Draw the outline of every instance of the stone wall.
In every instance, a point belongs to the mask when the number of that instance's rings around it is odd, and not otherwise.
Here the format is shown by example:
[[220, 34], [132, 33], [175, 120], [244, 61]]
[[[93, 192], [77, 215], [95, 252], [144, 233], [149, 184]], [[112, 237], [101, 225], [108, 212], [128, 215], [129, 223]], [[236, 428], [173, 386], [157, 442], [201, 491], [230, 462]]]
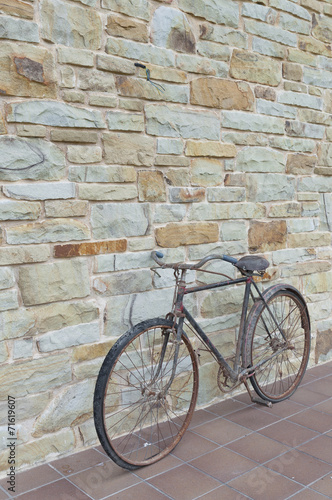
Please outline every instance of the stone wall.
[[[17, 397], [18, 464], [24, 468], [96, 443], [92, 414], [92, 397], [96, 375], [106, 352], [121, 333], [140, 320], [167, 313], [171, 305], [173, 276], [164, 270], [161, 278], [151, 273], [150, 250], [162, 247], [167, 261], [196, 260], [212, 252], [240, 256], [247, 253], [264, 254], [272, 264], [262, 286], [284, 280], [300, 288], [308, 299], [313, 327], [312, 364], [332, 358], [332, 283], [331, 254], [332, 206], [332, 0], [255, 0], [246, 2], [227, 0], [0, 0], [0, 298], [1, 422], [7, 422], [7, 394]], [[191, 300], [189, 305], [216, 342], [231, 353], [242, 290], [207, 292]], [[221, 396], [215, 382], [216, 366], [206, 354], [201, 356], [201, 406]], [[6, 424], [1, 431], [0, 467], [4, 475], [7, 469]], [[137, 61], [148, 65], [152, 81], [163, 85], [164, 93], [145, 80], [145, 71], [134, 66]], [[203, 283], [211, 279], [200, 273], [189, 278]], [[218, 268], [232, 274], [229, 264]]]

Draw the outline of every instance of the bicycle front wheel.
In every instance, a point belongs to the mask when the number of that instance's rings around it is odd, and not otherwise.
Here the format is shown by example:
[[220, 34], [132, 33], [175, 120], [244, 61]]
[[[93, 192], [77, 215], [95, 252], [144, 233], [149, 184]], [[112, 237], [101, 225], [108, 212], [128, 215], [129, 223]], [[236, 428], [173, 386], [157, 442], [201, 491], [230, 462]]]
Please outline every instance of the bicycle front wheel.
[[[247, 324], [248, 326], [244, 349], [245, 367], [254, 367], [250, 380], [255, 391], [262, 399], [274, 402], [278, 402], [288, 398], [292, 395], [298, 386], [305, 372], [309, 357], [310, 347], [310, 322], [307, 307], [303, 298], [293, 287], [282, 285], [271, 288], [272, 293], [268, 290], [265, 297], [268, 307], [261, 301], [255, 304], [249, 315]], [[274, 319], [270, 314], [269, 310], [273, 313]]]
[[198, 389], [198, 366], [194, 351], [187, 337], [183, 334], [176, 362], [174, 360], [176, 344], [172, 330], [173, 322], [158, 318], [143, 322], [135, 326], [120, 338], [108, 353], [101, 368], [96, 384], [94, 400], [94, 416], [96, 430], [101, 443], [106, 452], [118, 465], [131, 470], [154, 463], [164, 457], [177, 445], [188, 426], [196, 404]]

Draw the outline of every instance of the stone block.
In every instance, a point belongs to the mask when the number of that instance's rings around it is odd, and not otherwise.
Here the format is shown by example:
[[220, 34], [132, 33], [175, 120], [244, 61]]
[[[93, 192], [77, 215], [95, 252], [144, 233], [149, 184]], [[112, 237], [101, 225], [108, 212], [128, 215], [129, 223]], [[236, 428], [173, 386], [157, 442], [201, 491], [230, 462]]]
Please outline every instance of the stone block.
[[321, 143], [319, 148], [318, 157], [319, 159], [318, 164], [328, 167], [332, 167], [332, 144], [330, 143]]
[[84, 345], [75, 347], [72, 352], [72, 362], [79, 362], [93, 360], [101, 357], [105, 357], [108, 352], [114, 344], [114, 340], [109, 340], [101, 342], [88, 345]]
[[300, 50], [293, 48], [289, 48], [288, 51], [288, 60], [296, 63], [303, 64], [315, 67], [317, 63], [317, 59], [313, 54], [309, 53], [304, 50]]
[[288, 151], [301, 152], [305, 152], [312, 153], [316, 145], [315, 141], [308, 139], [304, 139], [285, 137], [271, 137], [269, 140], [271, 147], [280, 149]]
[[166, 173], [165, 176], [167, 183], [173, 186], [189, 186], [190, 184], [190, 169], [186, 168], [169, 168]]
[[236, 156], [236, 147], [232, 144], [227, 144], [218, 142], [206, 141], [198, 141], [188, 140], [186, 143], [186, 147], [185, 154], [188, 156], [202, 156], [217, 157], [232, 158]]
[[27, 335], [31, 335], [33, 331], [35, 324], [33, 313], [22, 308], [19, 310], [13, 310], [0, 313], [0, 320], [1, 330], [0, 341], [17, 338]]
[[264, 23], [259, 22], [255, 20], [247, 19], [245, 22], [245, 31], [254, 35], [257, 35], [282, 44], [291, 47], [297, 47], [297, 35], [281, 28]]
[[[228, 132], [223, 132], [223, 140], [233, 143], [237, 145], [250, 146], [268, 146], [269, 140], [267, 136], [263, 134], [255, 133], [250, 133]], [[225, 160], [225, 166], [227, 164]]]
[[68, 90], [67, 92], [66, 89], [63, 93], [63, 99], [68, 102], [84, 104], [85, 98], [83, 93], [72, 91]]
[[60, 261], [48, 264], [37, 264], [33, 266], [21, 266], [19, 270], [19, 285], [23, 299], [24, 305], [35, 305], [87, 296], [90, 292], [88, 267], [86, 260], [78, 259], [80, 260]]
[[245, 201], [246, 192], [244, 188], [217, 187], [208, 187], [207, 190], [207, 200], [210, 202], [236, 202]]
[[204, 299], [201, 306], [201, 316], [204, 318], [214, 318], [218, 313], [218, 316], [229, 315], [241, 311], [244, 292], [242, 287], [233, 288], [235, 287], [227, 287], [227, 289], [210, 292], [208, 294]]
[[30, 245], [32, 246], [16, 247], [4, 247], [0, 248], [0, 265], [10, 265], [19, 264], [44, 262], [49, 259], [50, 254], [50, 250], [48, 245]]
[[281, 174], [275, 174], [271, 173], [265, 174], [259, 174], [253, 173], [247, 179], [247, 193], [249, 201], [264, 202], [270, 201], [293, 200], [295, 195], [295, 178]]
[[316, 253], [309, 249], [283, 249], [285, 250], [280, 250], [273, 252], [272, 256], [272, 260], [274, 265], [287, 264], [292, 264], [303, 261], [314, 260], [316, 257]]
[[152, 279], [150, 270], [134, 270], [136, 271], [131, 271], [115, 273], [111, 273], [107, 275], [103, 275], [95, 279], [93, 283], [93, 287], [97, 294], [104, 296], [120, 295], [129, 294], [150, 290], [152, 287]]
[[134, 19], [114, 14], [112, 14], [107, 17], [107, 21], [106, 30], [109, 35], [129, 39], [140, 42], [144, 42], [146, 43], [149, 41], [148, 26], [143, 22], [138, 21]]
[[110, 37], [107, 41], [106, 46], [106, 53], [118, 56], [124, 58], [131, 59], [168, 67], [175, 67], [175, 55], [173, 51], [155, 46], [123, 39]]
[[241, 31], [226, 27], [214, 24], [204, 23], [200, 25], [200, 38], [204, 40], [208, 40], [235, 47], [240, 48], [248, 48], [248, 35]]
[[245, 172], [259, 172], [282, 173], [285, 171], [285, 156], [284, 154], [269, 148], [257, 147], [245, 147], [237, 154], [237, 170]]
[[206, 41], [201, 41], [197, 43], [197, 50], [198, 54], [204, 57], [211, 59], [215, 59], [221, 61], [225, 61], [225, 62], [229, 61], [231, 54], [230, 48], [214, 42]]
[[324, 331], [319, 330], [317, 333], [315, 351], [315, 362], [318, 363], [329, 361], [331, 358], [332, 343], [331, 340], [331, 329], [329, 328]]
[[279, 23], [280, 27], [286, 30], [288, 30], [292, 32], [299, 33], [306, 35], [310, 35], [311, 23], [301, 19], [299, 19], [291, 15], [282, 13], [280, 15]]
[[151, 24], [151, 40], [154, 45], [182, 52], [191, 53], [195, 53], [195, 36], [186, 16], [179, 10], [170, 7], [160, 6], [154, 13]]
[[86, 201], [75, 200], [71, 201], [45, 201], [45, 213], [46, 217], [74, 217], [87, 216], [89, 209], [89, 203]]
[[189, 166], [190, 164], [190, 159], [182, 156], [164, 155], [157, 155], [154, 162], [156, 166], [171, 166], [178, 167]]
[[172, 248], [184, 245], [189, 245], [214, 242], [219, 240], [219, 228], [217, 223], [201, 222], [194, 223], [170, 223], [163, 227], [155, 228], [155, 234], [156, 240], [159, 246], [168, 248]]
[[125, 252], [127, 248], [127, 239], [119, 239], [117, 240], [113, 240], [94, 242], [80, 243], [76, 244], [56, 245], [54, 247], [54, 258], [62, 258], [80, 256], [92, 255], [96, 255], [114, 252]]
[[316, 40], [315, 38], [303, 35], [298, 35], [298, 46], [301, 50], [306, 52], [310, 52], [314, 54], [321, 55], [328, 57], [330, 57], [330, 49], [329, 45], [319, 40]]
[[[135, 97], [148, 100], [157, 100], [181, 103], [189, 103], [189, 94], [187, 86], [168, 84], [163, 83], [164, 92], [162, 92], [153, 86], [146, 79], [123, 76], [118, 76], [116, 79], [117, 88], [120, 95], [128, 97]], [[151, 76], [152, 80], [153, 76]]]
[[138, 196], [140, 201], [159, 202], [166, 201], [166, 190], [163, 173], [160, 171], [140, 171], [138, 174]]
[[58, 62], [61, 64], [69, 64], [87, 67], [92, 67], [94, 64], [94, 52], [82, 49], [78, 49], [65, 47], [57, 47]]
[[318, 229], [319, 225], [318, 221], [315, 219], [304, 219], [298, 218], [300, 219], [291, 219], [287, 221], [288, 233], [310, 232], [315, 230]]
[[147, 268], [153, 266], [154, 262], [151, 256], [151, 252], [145, 252], [126, 253], [122, 255], [116, 254], [103, 255], [96, 257], [95, 262], [95, 272], [100, 273], [128, 270], [143, 268]]
[[56, 182], [52, 183], [44, 183], [22, 184], [3, 185], [3, 193], [8, 197], [17, 199], [36, 200], [59, 199], [75, 198], [75, 184], [68, 182]]
[[93, 201], [122, 201], [134, 199], [138, 196], [138, 193], [136, 185], [130, 184], [107, 184], [103, 185], [88, 183], [90, 184], [80, 184], [78, 187], [78, 197], [82, 199]]
[[177, 204], [161, 204], [155, 206], [155, 210], [153, 222], [159, 224], [157, 223], [177, 222], [183, 220], [186, 214], [186, 210], [185, 206]]
[[150, 18], [150, 3], [146, 0], [138, 0], [133, 3], [126, 0], [102, 0], [101, 4], [102, 8], [107, 9], [124, 14], [128, 16], [135, 17], [139, 17], [137, 18], [149, 21]]
[[182, 141], [179, 139], [174, 139], [160, 138], [158, 139], [157, 140], [157, 153], [160, 154], [165, 154], [169, 155], [170, 154], [179, 155], [183, 153], [184, 146]]
[[244, 3], [242, 7], [242, 16], [257, 19], [268, 23], [273, 25], [276, 21], [277, 17], [277, 12], [270, 8], [265, 6], [256, 4]]
[[240, 79], [272, 86], [278, 86], [281, 80], [281, 68], [279, 63], [267, 57], [241, 50], [235, 49], [232, 55], [230, 67], [230, 76], [236, 79]]
[[39, 32], [37, 23], [29, 21], [18, 19], [14, 19], [11, 17], [1, 16], [0, 21], [0, 38], [6, 38], [8, 39], [34, 43], [39, 42]]
[[212, 204], [198, 204], [192, 206], [189, 216], [189, 220], [216, 220], [243, 219], [263, 218], [266, 214], [265, 206], [257, 203], [224, 203], [222, 204], [214, 203]]
[[205, 189], [201, 188], [169, 187], [169, 198], [171, 203], [183, 203], [200, 202], [205, 200]]
[[26, 97], [47, 98], [56, 98], [56, 82], [55, 63], [53, 54], [44, 47], [18, 43], [9, 43], [3, 40], [1, 43], [0, 66], [0, 88], [4, 95], [9, 95]]
[[38, 219], [41, 213], [41, 204], [32, 202], [19, 202], [1, 199], [0, 202], [0, 220], [6, 221], [7, 220], [31, 220]]
[[223, 166], [221, 161], [216, 159], [201, 158], [197, 158], [192, 161], [191, 170], [191, 181], [193, 185], [204, 186], [213, 186], [220, 185], [223, 180]]
[[151, 250], [155, 247], [155, 242], [153, 237], [139, 237], [137, 238], [132, 238], [128, 240], [128, 250], [131, 251], [135, 252], [145, 250]]
[[285, 130], [288, 135], [292, 136], [305, 137], [319, 139], [323, 139], [325, 132], [325, 127], [320, 125], [312, 124], [303, 122], [295, 121], [286, 121], [285, 126]]
[[302, 81], [303, 73], [303, 71], [301, 65], [287, 62], [284, 62], [282, 66], [283, 79], [284, 78], [288, 80]]
[[258, 85], [258, 86], [255, 87], [255, 97], [259, 99], [265, 99], [271, 101], [275, 101], [276, 99], [276, 92], [274, 89], [267, 87], [263, 87]]
[[286, 221], [273, 221], [269, 222], [251, 221], [248, 234], [249, 248], [250, 252], [257, 253], [262, 253], [285, 248], [287, 240], [287, 228]]
[[[177, 83], [187, 83], [188, 79], [187, 72], [176, 69], [150, 64], [149, 66], [150, 72], [150, 76], [152, 80], [160, 80], [172, 82]], [[137, 73], [139, 77], [146, 79], [146, 70], [142, 68], [137, 68]]]
[[97, 54], [96, 61], [96, 67], [100, 70], [108, 71], [113, 73], [130, 74], [135, 74], [135, 66], [131, 61], [127, 61], [122, 58], [109, 55], [101, 54]]
[[315, 166], [318, 158], [314, 155], [307, 155], [298, 153], [300, 154], [290, 154], [287, 156], [286, 173], [296, 175], [313, 175], [313, 170]]
[[23, 339], [14, 341], [13, 348], [13, 359], [19, 359], [32, 358], [33, 354], [33, 339], [30, 339], [26, 338], [28, 339]]
[[2, 0], [0, 3], [0, 9], [1, 13], [7, 14], [12, 16], [19, 17], [26, 19], [33, 19], [34, 15], [34, 10], [33, 5], [30, 5], [19, 0]]
[[67, 157], [70, 162], [75, 163], [99, 163], [102, 159], [102, 149], [98, 146], [87, 146], [73, 145], [67, 147]]
[[293, 248], [306, 247], [304, 248], [312, 247], [316, 248], [326, 246], [331, 246], [331, 233], [315, 232], [309, 233], [302, 233], [290, 234], [288, 237], [288, 247]]
[[313, 37], [327, 44], [331, 44], [332, 40], [332, 36], [331, 21], [327, 16], [321, 15], [313, 14], [312, 19], [312, 28], [313, 26], [312, 33]]
[[123, 133], [110, 133], [112, 132], [103, 134], [103, 140], [105, 151], [105, 159], [108, 163], [113, 164], [144, 166], [152, 166], [155, 150], [155, 142], [153, 138], [143, 136], [139, 134]]
[[106, 125], [99, 111], [80, 108], [60, 102], [46, 101], [29, 101], [14, 103], [8, 106], [7, 121], [17, 123], [33, 123], [51, 126], [60, 127], [87, 128], [106, 128]]
[[273, 218], [299, 217], [301, 216], [301, 204], [296, 202], [287, 202], [285, 203], [281, 203], [273, 204], [271, 205], [268, 213], [268, 217]]
[[304, 289], [306, 294], [314, 294], [328, 292], [332, 291], [332, 273], [330, 270], [329, 272], [319, 273], [312, 275], [307, 275], [303, 277], [303, 281]]
[[309, 12], [305, 8], [298, 5], [292, 1], [286, 0], [271, 0], [270, 5], [280, 10], [283, 10], [303, 19], [310, 21], [311, 21], [311, 16]]
[[116, 90], [114, 76], [107, 71], [96, 70], [92, 69], [81, 69], [78, 73], [78, 79], [77, 84], [78, 88], [86, 91], [89, 90], [99, 92], [116, 93]]
[[51, 352], [55, 350], [59, 350], [78, 345], [96, 342], [98, 341], [100, 336], [99, 329], [99, 322], [91, 322], [93, 323], [80, 324], [73, 326], [69, 326], [65, 328], [51, 332], [46, 333], [38, 337], [37, 342], [38, 350], [41, 352]]
[[198, 56], [185, 54], [179, 54], [176, 58], [176, 64], [177, 68], [187, 72], [194, 73], [200, 73], [208, 75], [226, 78], [228, 74], [228, 66], [225, 62]]
[[249, 85], [244, 82], [235, 82], [228, 80], [201, 77], [191, 81], [191, 94], [190, 101], [191, 103], [210, 107], [224, 109], [247, 110], [253, 110], [254, 96]]
[[221, 225], [221, 232], [222, 240], [225, 241], [231, 241], [246, 240], [247, 238], [247, 227], [245, 222], [235, 222], [232, 221], [228, 222], [223, 222]]
[[2, 290], [10, 288], [14, 286], [15, 284], [15, 277], [11, 268], [7, 267], [1, 267], [0, 270], [0, 290]]
[[144, 116], [141, 114], [131, 113], [113, 112], [111, 111], [107, 113], [108, 127], [111, 130], [129, 131], [136, 132], [144, 132]]
[[95, 9], [88, 9], [69, 4], [60, 0], [43, 0], [41, 4], [41, 14], [42, 36], [45, 40], [58, 44], [78, 48], [97, 50], [101, 47], [102, 25], [101, 17]]
[[0, 291], [0, 311], [6, 311], [14, 309], [18, 309], [19, 305], [18, 299], [18, 295], [16, 290], [8, 290], [4, 291]]
[[[319, 69], [308, 67], [304, 67], [303, 72], [303, 82], [310, 85], [316, 85], [314, 86], [330, 89], [332, 88], [331, 75], [331, 71], [326, 71]], [[331, 32], [332, 34], [332, 29]]]
[[238, 5], [229, 0], [179, 0], [179, 5], [180, 9], [195, 16], [203, 18], [214, 23], [227, 25], [233, 27], [238, 27], [239, 19], [239, 14]]
[[76, 74], [74, 70], [75, 69], [70, 66], [65, 66], [60, 68], [60, 87], [65, 88], [74, 88], [76, 85]]
[[252, 46], [254, 52], [257, 52], [263, 55], [281, 59], [285, 58], [285, 53], [286, 47], [279, 43], [268, 40], [264, 38], [253, 37]]
[[55, 142], [85, 143], [87, 144], [92, 143], [96, 143], [98, 140], [98, 136], [97, 132], [88, 130], [82, 130], [60, 129], [51, 130], [51, 140]]
[[92, 206], [91, 224], [92, 224], [93, 237], [97, 239], [101, 239], [136, 236], [142, 236], [148, 234], [150, 220], [149, 205], [144, 203], [138, 204], [124, 203], [120, 204], [114, 203], [101, 204], [99, 203]]
[[120, 99], [119, 102], [119, 108], [122, 109], [133, 111], [137, 111], [142, 112], [144, 109], [144, 102], [138, 99], [133, 99], [130, 98], [126, 99]]
[[328, 113], [332, 114], [332, 91], [326, 90], [324, 93], [324, 110], [327, 114]]
[[260, 132], [278, 134], [284, 134], [284, 120], [280, 118], [263, 116], [258, 114], [248, 113], [240, 111], [222, 111], [222, 126], [225, 128], [229, 128], [243, 130], [248, 130], [254, 132]]
[[[332, 125], [332, 116], [329, 114], [318, 111], [311, 110], [311, 109], [302, 108], [298, 110], [298, 117], [300, 121], [304, 122], [315, 123], [327, 126]], [[327, 137], [330, 129], [328, 128], [326, 129]]]
[[7, 394], [10, 394], [14, 383], [16, 387], [15, 397], [25, 396], [29, 394], [38, 393], [57, 387], [58, 387], [71, 381], [71, 372], [68, 354], [55, 354], [55, 355], [32, 360], [25, 361], [20, 363], [7, 364], [0, 367], [3, 394], [7, 399]]
[[87, 183], [91, 182], [102, 183], [118, 183], [135, 182], [137, 176], [134, 167], [126, 166], [93, 165], [89, 166], [73, 166], [69, 168], [69, 180], [76, 182], [83, 182]]

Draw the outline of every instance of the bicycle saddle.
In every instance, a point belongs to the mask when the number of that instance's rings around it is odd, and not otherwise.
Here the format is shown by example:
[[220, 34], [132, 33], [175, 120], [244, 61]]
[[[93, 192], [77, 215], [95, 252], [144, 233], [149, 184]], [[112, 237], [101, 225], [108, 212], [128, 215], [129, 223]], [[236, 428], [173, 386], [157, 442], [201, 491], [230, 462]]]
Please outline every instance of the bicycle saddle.
[[265, 258], [257, 256], [245, 256], [238, 260], [235, 266], [239, 269], [243, 271], [247, 271], [251, 272], [258, 271], [264, 271], [268, 268], [270, 264], [269, 263]]

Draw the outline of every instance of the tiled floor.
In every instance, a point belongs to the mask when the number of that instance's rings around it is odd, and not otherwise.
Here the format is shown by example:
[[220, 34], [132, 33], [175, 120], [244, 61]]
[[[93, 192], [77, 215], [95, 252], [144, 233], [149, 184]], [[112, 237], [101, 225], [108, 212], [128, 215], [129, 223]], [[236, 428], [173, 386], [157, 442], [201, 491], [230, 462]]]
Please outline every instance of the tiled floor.
[[16, 480], [16, 493], [12, 497], [6, 489], [6, 480], [0, 481], [0, 500], [15, 498], [22, 500], [113, 500], [142, 499], [163, 500], [167, 499], [182, 500], [246, 500], [322, 500], [332, 497], [332, 362], [309, 369], [300, 387], [290, 400], [274, 405], [272, 409], [251, 403], [246, 393], [195, 413], [189, 429], [172, 454], [154, 465], [132, 472], [123, 470], [114, 464], [98, 447], [19, 473]]

